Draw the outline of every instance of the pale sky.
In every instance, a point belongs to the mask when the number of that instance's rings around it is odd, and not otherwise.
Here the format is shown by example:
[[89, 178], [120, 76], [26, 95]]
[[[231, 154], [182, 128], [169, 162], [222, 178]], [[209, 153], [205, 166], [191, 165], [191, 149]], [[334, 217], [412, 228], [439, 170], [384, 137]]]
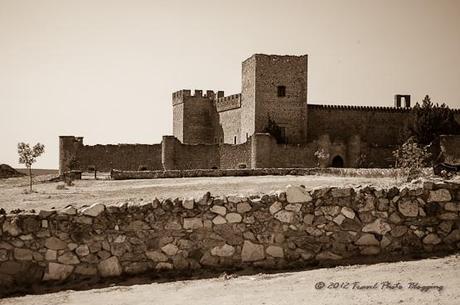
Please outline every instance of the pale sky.
[[46, 152], [34, 166], [38, 168], [58, 168], [58, 135], [84, 136], [84, 144], [111, 143], [160, 143], [162, 135], [172, 135], [172, 116], [171, 93], [180, 89], [225, 90], [226, 95], [241, 92], [241, 62], [255, 53], [309, 55], [309, 103], [393, 106], [393, 94], [411, 94], [414, 103], [428, 93], [434, 101], [447, 103], [451, 108], [460, 108], [460, 0], [331, 0], [229, 1], [207, 0], [128, 0], [0, 0], [0, 161], [18, 168], [16, 146], [19, 141], [45, 144]]

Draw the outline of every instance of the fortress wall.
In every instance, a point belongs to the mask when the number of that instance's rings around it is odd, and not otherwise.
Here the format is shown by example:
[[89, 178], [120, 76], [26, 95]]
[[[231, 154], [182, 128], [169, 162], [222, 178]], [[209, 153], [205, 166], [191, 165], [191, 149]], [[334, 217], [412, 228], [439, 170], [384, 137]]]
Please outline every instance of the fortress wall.
[[368, 107], [338, 106], [308, 105], [308, 138], [309, 142], [314, 141], [324, 134], [329, 134], [332, 142], [337, 139], [346, 140], [354, 135], [360, 135], [361, 141], [374, 144], [381, 147], [398, 144], [402, 141], [401, 132], [409, 123], [412, 118], [412, 114], [403, 108], [398, 109], [389, 107]]
[[193, 274], [200, 269], [220, 272], [251, 268], [268, 269], [301, 268], [327, 265], [385, 261], [457, 252], [460, 248], [460, 185], [449, 182], [427, 182], [403, 188], [376, 189], [372, 187], [348, 188], [322, 188], [309, 190], [291, 185], [283, 192], [242, 197], [232, 195], [214, 198], [209, 193], [199, 199], [156, 199], [144, 200], [140, 204], [132, 203], [105, 206], [99, 203], [76, 210], [72, 206], [56, 210], [0, 215], [0, 296], [15, 292], [32, 292], [44, 285], [69, 289], [70, 285], [93, 282], [110, 277], [131, 276], [144, 273], [156, 277], [171, 275]]
[[169, 153], [164, 156], [174, 164], [167, 170], [180, 170], [203, 169], [209, 169], [216, 168], [228, 169], [237, 168], [238, 164], [243, 163], [250, 167], [251, 153], [250, 149], [251, 147], [250, 142], [238, 145], [224, 144], [199, 144], [193, 145], [183, 144], [176, 140], [170, 142], [175, 146], [172, 150], [168, 150]]
[[251, 142], [250, 140], [245, 143], [237, 145], [233, 145], [225, 144], [219, 146], [220, 169], [236, 169], [241, 164], [246, 165], [246, 168], [251, 168]]
[[290, 167], [294, 168], [299, 167], [317, 167], [316, 160], [314, 156], [316, 145], [310, 142], [308, 145], [287, 145], [274, 143], [271, 150], [271, 162], [273, 165], [273, 167]]
[[365, 157], [364, 164], [366, 167], [383, 168], [394, 167], [395, 163], [395, 159], [392, 153], [398, 147], [394, 146], [392, 147], [367, 147], [367, 150], [365, 152]]
[[[219, 140], [218, 138], [219, 143], [224, 142], [222, 143], [233, 144], [238, 144], [247, 140], [246, 138], [240, 138], [241, 134], [241, 108], [232, 109], [220, 112], [218, 114], [219, 120], [218, 118], [219, 126], [218, 128], [219, 132]], [[236, 143], [235, 142], [235, 136], [236, 138]]]
[[139, 170], [139, 167], [146, 167], [146, 169], [151, 170], [162, 169], [161, 152], [161, 144], [148, 145], [144, 144], [120, 144], [116, 145], [104, 145], [84, 146], [78, 151], [77, 155], [78, 169], [85, 171], [91, 166], [96, 166], [98, 171], [110, 171], [111, 169], [128, 170]]
[[252, 168], [282, 168], [311, 167], [316, 167], [316, 159], [314, 156], [316, 149], [316, 143], [310, 143], [307, 145], [294, 145], [278, 144], [274, 138], [268, 134], [257, 134], [253, 136], [252, 145]]
[[109, 171], [113, 169], [124, 170], [138, 170], [142, 166], [149, 170], [157, 170], [162, 169], [161, 150], [161, 144], [155, 144], [151, 145], [143, 144], [120, 144], [96, 145], [92, 146], [83, 144], [83, 137], [61, 136], [59, 145], [60, 151], [60, 174], [70, 170], [76, 170], [87, 171], [90, 167], [94, 167], [99, 171]]
[[217, 112], [228, 111], [226, 110], [236, 109], [241, 107], [241, 94], [236, 94], [228, 96], [219, 98], [216, 99], [216, 108]]
[[210, 169], [214, 167], [218, 168], [219, 166], [218, 145], [214, 144], [199, 144], [191, 145], [183, 144], [177, 141], [174, 148], [174, 162], [175, 166], [173, 169], [185, 170], [190, 169]]

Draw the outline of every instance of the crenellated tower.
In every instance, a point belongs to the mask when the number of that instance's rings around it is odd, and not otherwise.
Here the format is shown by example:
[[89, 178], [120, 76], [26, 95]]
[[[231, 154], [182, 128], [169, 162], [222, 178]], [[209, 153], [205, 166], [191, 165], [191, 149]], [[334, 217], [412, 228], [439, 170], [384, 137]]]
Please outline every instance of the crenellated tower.
[[204, 95], [202, 90], [194, 90], [193, 96], [190, 90], [181, 90], [173, 93], [172, 97], [173, 109], [173, 135], [181, 142], [187, 144], [210, 144], [216, 142], [215, 130], [217, 125], [217, 121], [215, 105], [215, 99], [224, 96], [224, 91], [217, 91], [217, 95], [213, 90], [207, 90]]

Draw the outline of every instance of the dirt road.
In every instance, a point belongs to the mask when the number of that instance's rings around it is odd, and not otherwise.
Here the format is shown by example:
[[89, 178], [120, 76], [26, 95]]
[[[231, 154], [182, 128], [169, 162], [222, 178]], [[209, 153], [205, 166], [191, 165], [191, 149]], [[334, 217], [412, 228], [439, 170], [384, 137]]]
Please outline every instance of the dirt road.
[[[450, 305], [459, 304], [460, 296], [460, 255], [437, 259], [428, 259], [409, 262], [385, 263], [368, 266], [359, 265], [281, 274], [245, 276], [227, 279], [220, 278], [127, 286], [121, 286], [83, 291], [64, 291], [57, 293], [20, 297], [0, 300], [0, 305], [74, 305], [78, 304], [135, 305], [209, 305], [228, 305], [232, 304], [245, 305], [259, 304], [272, 305], [320, 304], [337, 305], [372, 304], [405, 304], [430, 305], [437, 304]], [[326, 286], [321, 289], [314, 288], [323, 286], [319, 282], [323, 282]]]

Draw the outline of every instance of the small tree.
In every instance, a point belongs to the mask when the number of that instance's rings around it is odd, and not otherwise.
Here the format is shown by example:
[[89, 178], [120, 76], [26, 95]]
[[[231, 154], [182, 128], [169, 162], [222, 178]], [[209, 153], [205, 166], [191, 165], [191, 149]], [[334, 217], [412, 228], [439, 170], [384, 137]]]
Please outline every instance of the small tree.
[[404, 176], [406, 176], [408, 180], [415, 178], [421, 174], [421, 169], [427, 166], [430, 159], [431, 155], [428, 151], [428, 146], [419, 145], [416, 141], [414, 137], [411, 137], [397, 149], [393, 151], [393, 155], [395, 158], [395, 168], [401, 169]]
[[36, 158], [40, 156], [40, 155], [44, 153], [44, 145], [39, 143], [38, 143], [32, 148], [30, 148], [30, 145], [22, 142], [19, 142], [17, 148], [18, 146], [19, 162], [21, 164], [25, 164], [28, 170], [29, 176], [29, 180], [30, 192], [32, 192], [32, 173], [31, 168], [32, 164], [36, 162]]

